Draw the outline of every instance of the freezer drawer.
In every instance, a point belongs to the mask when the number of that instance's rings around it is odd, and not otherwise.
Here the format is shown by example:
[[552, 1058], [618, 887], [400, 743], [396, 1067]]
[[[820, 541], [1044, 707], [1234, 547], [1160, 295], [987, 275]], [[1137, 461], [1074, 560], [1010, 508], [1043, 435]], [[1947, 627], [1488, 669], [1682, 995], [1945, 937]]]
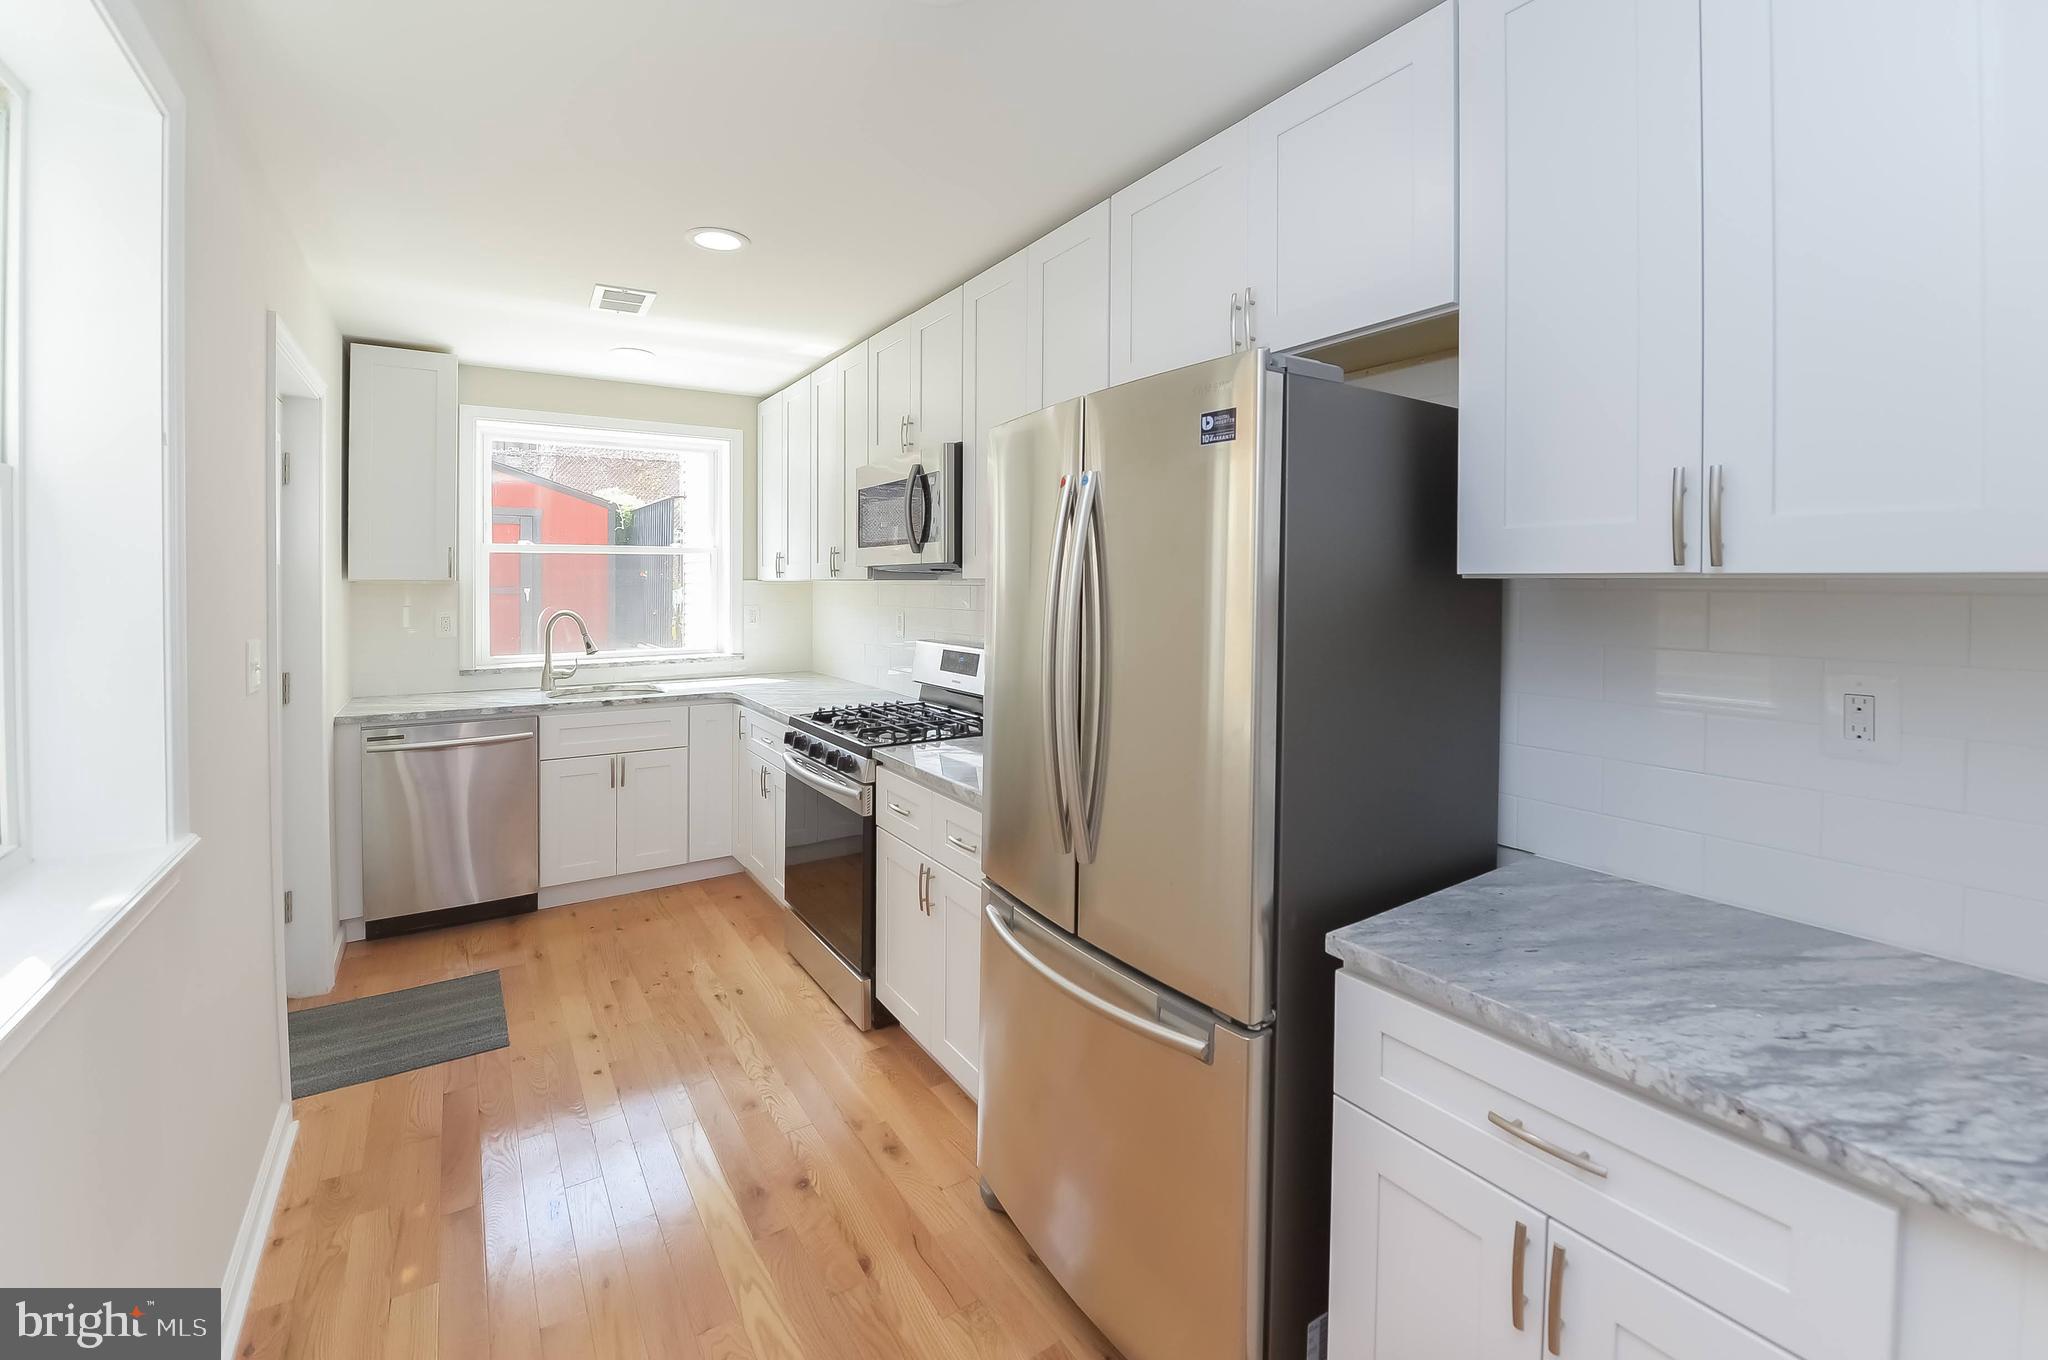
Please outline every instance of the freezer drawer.
[[1133, 974], [990, 889], [985, 889], [981, 947], [982, 1099], [979, 1108], [979, 1161], [985, 1181], [1056, 1279], [1129, 1360], [1241, 1360], [1260, 1355], [1263, 1335], [1264, 1199], [1270, 1032], [1242, 1030]]

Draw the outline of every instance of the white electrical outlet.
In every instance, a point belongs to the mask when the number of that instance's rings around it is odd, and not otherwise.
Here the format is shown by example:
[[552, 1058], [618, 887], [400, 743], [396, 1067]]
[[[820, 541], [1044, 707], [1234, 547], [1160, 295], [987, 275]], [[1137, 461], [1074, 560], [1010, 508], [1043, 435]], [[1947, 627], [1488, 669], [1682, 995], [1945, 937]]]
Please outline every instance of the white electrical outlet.
[[1895, 764], [1900, 758], [1901, 691], [1896, 677], [1843, 671], [1828, 671], [1824, 678], [1821, 744], [1825, 755]]
[[898, 610], [894, 615], [894, 638], [899, 641], [905, 639], [907, 634], [907, 617], [905, 611]]
[[435, 633], [438, 638], [451, 639], [456, 636], [456, 615], [451, 611], [442, 611], [437, 613], [435, 623]]
[[752, 604], [744, 607], [744, 623], [748, 626], [758, 625], [760, 620], [759, 607]]
[[253, 638], [246, 641], [246, 689], [248, 693], [255, 693], [262, 688], [264, 681], [264, 643], [262, 639]]

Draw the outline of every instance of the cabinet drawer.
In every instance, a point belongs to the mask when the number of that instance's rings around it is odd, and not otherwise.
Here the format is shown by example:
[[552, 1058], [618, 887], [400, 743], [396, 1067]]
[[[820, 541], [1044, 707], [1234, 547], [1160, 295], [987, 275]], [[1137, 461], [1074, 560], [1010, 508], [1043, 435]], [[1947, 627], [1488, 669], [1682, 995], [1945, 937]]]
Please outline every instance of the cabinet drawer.
[[[1885, 1360], [1891, 1355], [1899, 1222], [1895, 1207], [1348, 974], [1337, 980], [1335, 1088], [1343, 1097], [1678, 1289], [1810, 1360]], [[1600, 1169], [1588, 1171], [1518, 1138], [1493, 1115]]]
[[689, 706], [677, 705], [642, 705], [619, 709], [600, 709], [587, 712], [543, 713], [539, 719], [540, 758], [547, 759], [685, 747], [689, 744]]
[[934, 809], [939, 797], [924, 787], [882, 770], [877, 773], [876, 798], [876, 820], [878, 828], [889, 831], [920, 852], [929, 852]]
[[773, 763], [779, 768], [782, 757], [783, 736], [787, 729], [786, 725], [757, 712], [743, 709], [739, 712], [744, 749]]
[[949, 870], [971, 884], [979, 884], [981, 877], [981, 820], [979, 812], [938, 794], [931, 798], [931, 809], [928, 854], [934, 863]]

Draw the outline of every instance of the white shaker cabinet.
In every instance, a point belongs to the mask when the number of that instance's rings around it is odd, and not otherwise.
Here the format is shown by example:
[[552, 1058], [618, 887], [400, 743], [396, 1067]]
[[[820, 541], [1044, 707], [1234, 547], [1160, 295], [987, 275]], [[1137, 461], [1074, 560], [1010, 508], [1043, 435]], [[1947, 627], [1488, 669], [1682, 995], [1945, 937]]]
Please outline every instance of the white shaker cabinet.
[[1543, 1307], [1545, 1216], [1340, 1099], [1335, 1103], [1328, 1348], [1329, 1360], [1536, 1360]]
[[1698, 570], [1701, 548], [1701, 287], [1700, 4], [1691, 0], [1462, 0], [1458, 14], [1461, 241], [1459, 569], [1468, 573], [1647, 573]]
[[972, 1098], [979, 1097], [979, 971], [982, 905], [978, 869], [972, 881], [932, 861], [927, 890], [936, 975], [944, 980], [932, 1031], [938, 1060]]
[[1742, 572], [2038, 572], [2048, 568], [2048, 302], [2048, 82], [2048, 10], [2035, 0], [1936, 5], [1877, 0], [1846, 11], [1810, 0], [1717, 0], [1700, 8], [1705, 207], [1705, 455], [1706, 474], [1721, 485], [1722, 568]]
[[962, 375], [961, 290], [957, 288], [921, 308], [908, 319], [911, 348], [907, 435], [913, 445], [933, 446], [962, 440]]
[[913, 334], [912, 317], [904, 317], [870, 339], [867, 346], [867, 462], [873, 466], [900, 456], [908, 446], [913, 390]]
[[981, 897], [980, 812], [886, 770], [876, 780], [876, 997], [972, 1099], [979, 1096]]
[[1031, 411], [1109, 386], [1109, 240], [1110, 205], [1105, 201], [1030, 245], [1026, 251], [1026, 389]]
[[[814, 461], [814, 438], [810, 380], [805, 377], [764, 403], [759, 454], [759, 577], [764, 580], [808, 579], [811, 565], [811, 479]], [[772, 418], [766, 410], [767, 403], [775, 404]]]
[[839, 577], [846, 566], [844, 502], [847, 488], [841, 374], [836, 362], [824, 365], [810, 376], [810, 411], [812, 423], [812, 455], [810, 489], [811, 533], [809, 544], [809, 573], [815, 580]]
[[366, 344], [349, 345], [347, 473], [347, 575], [361, 581], [418, 581], [451, 579], [456, 575], [458, 414], [457, 363], [453, 355]]
[[689, 826], [691, 752], [684, 748], [630, 752], [618, 756], [616, 873], [624, 874], [680, 865], [690, 859]]
[[740, 838], [739, 856], [743, 866], [776, 901], [784, 902], [783, 862], [784, 792], [781, 765], [750, 749], [744, 758], [744, 777], [739, 785], [737, 814], [746, 824]]
[[963, 578], [985, 581], [993, 524], [983, 490], [991, 429], [1036, 409], [1027, 395], [1025, 254], [1021, 251], [968, 282], [961, 290], [963, 487]]
[[934, 949], [934, 932], [928, 928], [925, 907], [929, 865], [915, 849], [891, 833], [881, 832], [876, 835], [876, 997], [913, 1037], [927, 1033], [936, 1020], [939, 979]]
[[617, 756], [593, 755], [540, 761], [540, 883], [545, 888], [618, 874], [618, 837]]
[[[1458, 126], [1457, 17], [1447, 1], [1262, 108], [1244, 124], [1249, 153], [1249, 275], [1239, 281], [1251, 285], [1245, 328], [1254, 344], [1285, 350], [1452, 307], [1458, 302]], [[1565, 7], [1565, 0], [1534, 0], [1534, 8]], [[1556, 57], [1516, 57], [1534, 63]]]
[[1241, 123], [1176, 158], [1112, 197], [1109, 206], [1109, 383], [1121, 383], [1232, 353], [1249, 345], [1245, 296], [1253, 274], [1247, 238], [1248, 131]]
[[702, 861], [735, 854], [734, 833], [736, 827], [734, 789], [737, 749], [736, 706], [728, 703], [690, 705], [688, 716], [689, 765], [688, 826], [688, 851], [691, 861]]
[[1540, 1265], [1545, 1286], [1543, 1315], [1546, 1344], [1554, 1326], [1559, 1345], [1551, 1352], [1585, 1360], [1795, 1360], [1792, 1356], [1561, 1224], [1552, 1220]]

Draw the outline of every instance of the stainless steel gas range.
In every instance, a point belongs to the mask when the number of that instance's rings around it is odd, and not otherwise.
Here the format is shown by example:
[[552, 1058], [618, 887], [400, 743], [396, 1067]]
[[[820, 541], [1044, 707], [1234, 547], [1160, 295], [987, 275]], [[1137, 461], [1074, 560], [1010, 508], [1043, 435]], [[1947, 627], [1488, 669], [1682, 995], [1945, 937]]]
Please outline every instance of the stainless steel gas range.
[[785, 738], [784, 892], [792, 913], [786, 925], [786, 948], [855, 1024], [865, 1030], [890, 1018], [874, 1002], [875, 932], [875, 850], [874, 791], [877, 751], [888, 747], [981, 735], [984, 656], [979, 648], [919, 641], [916, 645], [912, 675], [919, 687], [918, 699], [835, 706], [794, 718]]

